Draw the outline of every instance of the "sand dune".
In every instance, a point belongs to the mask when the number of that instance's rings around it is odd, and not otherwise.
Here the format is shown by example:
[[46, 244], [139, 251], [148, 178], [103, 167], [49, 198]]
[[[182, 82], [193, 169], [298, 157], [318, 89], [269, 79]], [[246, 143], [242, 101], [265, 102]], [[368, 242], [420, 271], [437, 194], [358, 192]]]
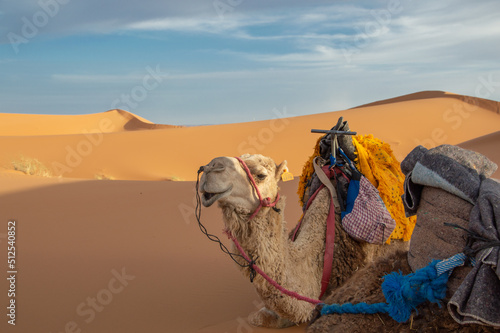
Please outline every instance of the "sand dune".
[[4, 114], [0, 113], [0, 136], [30, 136], [53, 135], [67, 135], [85, 133], [110, 133], [124, 131], [130, 131], [162, 128], [162, 129], [179, 127], [179, 126], [155, 124], [141, 117], [125, 111], [116, 109], [101, 113], [81, 115], [44, 115], [22, 114]]
[[[443, 93], [437, 98], [434, 93], [428, 98], [410, 95], [401, 100], [347, 110], [304, 116], [292, 117], [281, 109], [273, 120], [234, 124], [178, 128], [172, 127], [138, 131], [132, 129], [142, 128], [137, 125], [129, 129], [119, 111], [90, 115], [88, 121], [80, 121], [86, 116], [67, 116], [61, 119], [67, 122], [73, 117], [76, 124], [69, 126], [56, 124], [52, 126], [57, 131], [51, 135], [37, 136], [0, 136], [0, 145], [3, 149], [0, 158], [0, 166], [8, 168], [13, 160], [19, 159], [21, 155], [40, 160], [56, 174], [64, 177], [93, 179], [97, 175], [103, 174], [115, 179], [158, 180], [172, 179], [181, 180], [195, 180], [197, 167], [206, 163], [215, 156], [227, 155], [231, 156], [246, 153], [260, 153], [273, 157], [276, 161], [287, 160], [292, 173], [299, 174], [306, 158], [310, 153], [319, 135], [309, 133], [312, 128], [328, 129], [335, 124], [340, 115], [350, 122], [351, 128], [361, 134], [372, 134], [391, 144], [396, 156], [401, 160], [419, 143], [429, 148], [444, 143], [456, 144], [498, 131], [500, 127], [500, 115], [488, 107], [479, 99], [467, 98], [467, 102], [451, 94]], [[99, 132], [83, 133], [82, 126], [87, 126], [88, 131], [92, 125], [106, 120], [115, 121], [116, 117], [120, 121], [115, 125], [109, 125], [113, 130]], [[4, 118], [3, 126], [15, 132], [16, 122], [7, 127], [8, 118]], [[78, 127], [72, 134], [61, 134], [62, 129], [74, 129]], [[154, 126], [140, 121], [141, 126]], [[34, 125], [21, 128], [20, 133]], [[139, 122], [138, 118], [132, 118], [134, 124]]]
[[362, 108], [372, 106], [383, 105], [393, 103], [397, 103], [409, 101], [414, 100], [422, 100], [420, 99], [429, 100], [435, 98], [454, 98], [469, 104], [478, 106], [484, 109], [487, 109], [493, 112], [500, 114], [500, 102], [490, 100], [476, 97], [473, 97], [450, 93], [451, 92], [435, 91], [424, 91], [392, 98], [374, 102], [362, 105], [354, 108]]
[[[352, 129], [362, 134], [372, 134], [389, 143], [400, 160], [419, 143], [431, 148], [445, 142], [481, 152], [500, 165], [500, 116], [497, 102], [441, 92], [422, 92], [366, 105], [348, 110], [296, 117], [280, 109], [273, 120], [235, 124], [192, 127], [157, 125], [125, 111], [118, 110], [86, 115], [68, 116], [0, 114], [0, 249], [7, 243], [7, 221], [17, 221], [18, 288], [16, 296], [18, 307], [17, 326], [7, 325], [5, 318], [0, 322], [0, 332], [64, 332], [77, 331], [98, 333], [105, 332], [274, 332], [250, 327], [247, 321], [248, 315], [261, 306], [250, 282], [242, 277], [229, 259], [211, 242], [201, 234], [194, 215], [196, 170], [216, 156], [260, 153], [273, 157], [277, 162], [286, 159], [292, 172], [298, 176], [319, 135], [310, 133], [311, 128], [328, 129], [342, 116], [349, 121]], [[43, 178], [12, 170], [12, 162], [24, 157], [39, 160], [60, 177]], [[296, 192], [297, 180], [281, 184], [281, 193], [287, 197], [286, 219], [290, 227], [296, 223], [300, 215]], [[214, 207], [202, 211], [202, 219], [209, 231], [223, 238], [220, 211]], [[7, 252], [3, 249], [0, 253], [1, 268], [6, 272]], [[7, 279], [1, 279], [0, 286], [2, 293], [8, 290]], [[302, 332], [302, 326], [278, 331], [283, 332]], [[0, 308], [6, 309], [8, 297], [1, 297]], [[114, 181], [94, 180], [96, 176], [114, 178]], [[172, 183], [153, 180], [186, 180]]]

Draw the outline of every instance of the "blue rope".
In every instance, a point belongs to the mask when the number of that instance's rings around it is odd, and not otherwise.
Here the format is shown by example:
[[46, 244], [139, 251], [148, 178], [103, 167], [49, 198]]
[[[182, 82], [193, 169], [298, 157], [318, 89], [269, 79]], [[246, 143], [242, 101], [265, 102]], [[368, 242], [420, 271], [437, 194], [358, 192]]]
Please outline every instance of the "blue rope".
[[358, 303], [356, 304], [348, 303], [341, 304], [343, 305], [337, 304], [326, 305], [322, 308], [321, 313], [323, 315], [329, 314], [360, 313], [367, 314], [384, 313], [388, 313], [388, 304], [384, 303], [369, 304], [365, 303]]
[[453, 269], [464, 264], [466, 257], [462, 252], [452, 257], [442, 261], [436, 260], [432, 261], [429, 265], [405, 276], [400, 272], [394, 272], [384, 276], [384, 281], [382, 284], [382, 289], [387, 303], [378, 303], [374, 304], [360, 303], [356, 304], [346, 303], [341, 305], [337, 304], [324, 305], [321, 311], [321, 315], [347, 313], [360, 314], [388, 313], [392, 318], [401, 323], [405, 322], [410, 318], [412, 310], [416, 310], [417, 306], [426, 301], [429, 301], [440, 305], [440, 301], [445, 297], [448, 279]]

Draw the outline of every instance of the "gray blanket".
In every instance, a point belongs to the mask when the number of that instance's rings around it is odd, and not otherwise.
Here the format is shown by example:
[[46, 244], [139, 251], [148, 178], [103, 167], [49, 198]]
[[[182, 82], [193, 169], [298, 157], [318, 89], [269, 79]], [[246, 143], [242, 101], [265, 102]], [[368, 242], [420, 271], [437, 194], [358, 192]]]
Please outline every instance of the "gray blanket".
[[470, 215], [469, 229], [473, 236], [474, 240], [470, 247], [470, 252], [474, 253], [477, 261], [475, 266], [462, 283], [449, 302], [447, 308], [456, 321], [462, 324], [475, 323], [497, 327], [500, 327], [500, 183], [490, 179], [486, 179], [481, 183], [477, 203], [473, 208]]
[[[466, 276], [448, 303], [448, 310], [455, 320], [461, 324], [474, 323], [500, 327], [500, 183], [487, 178], [496, 171], [497, 165], [483, 155], [454, 146], [444, 145], [428, 150], [421, 146], [416, 147], [405, 159], [401, 164], [402, 171], [406, 175], [403, 199], [407, 216], [415, 215], [419, 207], [423, 188], [427, 186], [441, 189], [458, 197], [474, 205], [469, 216], [468, 235], [468, 243], [464, 250], [465, 253], [476, 258], [476, 265]], [[417, 228], [421, 218], [417, 214]], [[411, 247], [415, 245], [414, 240], [412, 236]]]
[[418, 146], [401, 162], [401, 169], [406, 176], [404, 185], [405, 191], [403, 197], [406, 215], [409, 216], [415, 215], [419, 205], [421, 193], [423, 186], [429, 186], [440, 188], [461, 198], [473, 204], [477, 201], [481, 179], [490, 177], [497, 170], [497, 165], [481, 154], [455, 146], [449, 145], [442, 145], [429, 150], [422, 146]]

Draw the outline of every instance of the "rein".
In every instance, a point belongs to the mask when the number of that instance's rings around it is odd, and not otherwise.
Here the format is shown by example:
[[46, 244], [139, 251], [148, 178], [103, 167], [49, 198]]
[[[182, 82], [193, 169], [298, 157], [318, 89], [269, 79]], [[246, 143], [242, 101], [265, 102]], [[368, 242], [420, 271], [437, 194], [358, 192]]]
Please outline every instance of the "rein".
[[[242, 268], [247, 267], [251, 267], [250, 262], [246, 258], [241, 255], [230, 252], [228, 248], [222, 243], [218, 236], [208, 233], [206, 227], [202, 224], [201, 219], [201, 208], [202, 210], [201, 198], [199, 192], [199, 185], [200, 175], [204, 168], [202, 165], [198, 171], [197, 175], [196, 188], [196, 201], [195, 216], [197, 220], [199, 227], [201, 231], [210, 241], [218, 243], [220, 248], [222, 252], [227, 254], [232, 260]], [[244, 260], [249, 262], [247, 264], [242, 264], [235, 258], [239, 257]], [[253, 277], [251, 273], [251, 282], [255, 274], [253, 272]]]

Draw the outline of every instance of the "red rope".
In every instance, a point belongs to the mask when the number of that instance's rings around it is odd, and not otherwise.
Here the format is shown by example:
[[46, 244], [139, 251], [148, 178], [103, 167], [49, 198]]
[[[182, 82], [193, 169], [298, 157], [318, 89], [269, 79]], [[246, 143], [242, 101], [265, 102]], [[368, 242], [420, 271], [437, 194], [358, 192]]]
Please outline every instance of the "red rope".
[[234, 243], [243, 257], [249, 262], [251, 268], [258, 272], [261, 276], [282, 293], [295, 298], [299, 300], [305, 301], [315, 305], [323, 303], [321, 300], [314, 299], [304, 296], [292, 291], [288, 290], [280, 285], [272, 279], [255, 264], [245, 252], [235, 237], [228, 231], [227, 234], [228, 236]]
[[240, 158], [239, 157], [235, 157], [239, 162], [242, 166], [246, 173], [258, 196], [259, 200], [259, 205], [257, 208], [250, 217], [249, 220], [253, 219], [255, 217], [262, 207], [272, 207], [276, 206], [277, 202], [279, 201], [280, 197], [279, 192], [277, 195], [275, 201], [271, 203], [271, 198], [269, 197], [263, 199], [259, 189], [258, 188], [254, 178], [253, 177], [248, 167], [244, 161]]

